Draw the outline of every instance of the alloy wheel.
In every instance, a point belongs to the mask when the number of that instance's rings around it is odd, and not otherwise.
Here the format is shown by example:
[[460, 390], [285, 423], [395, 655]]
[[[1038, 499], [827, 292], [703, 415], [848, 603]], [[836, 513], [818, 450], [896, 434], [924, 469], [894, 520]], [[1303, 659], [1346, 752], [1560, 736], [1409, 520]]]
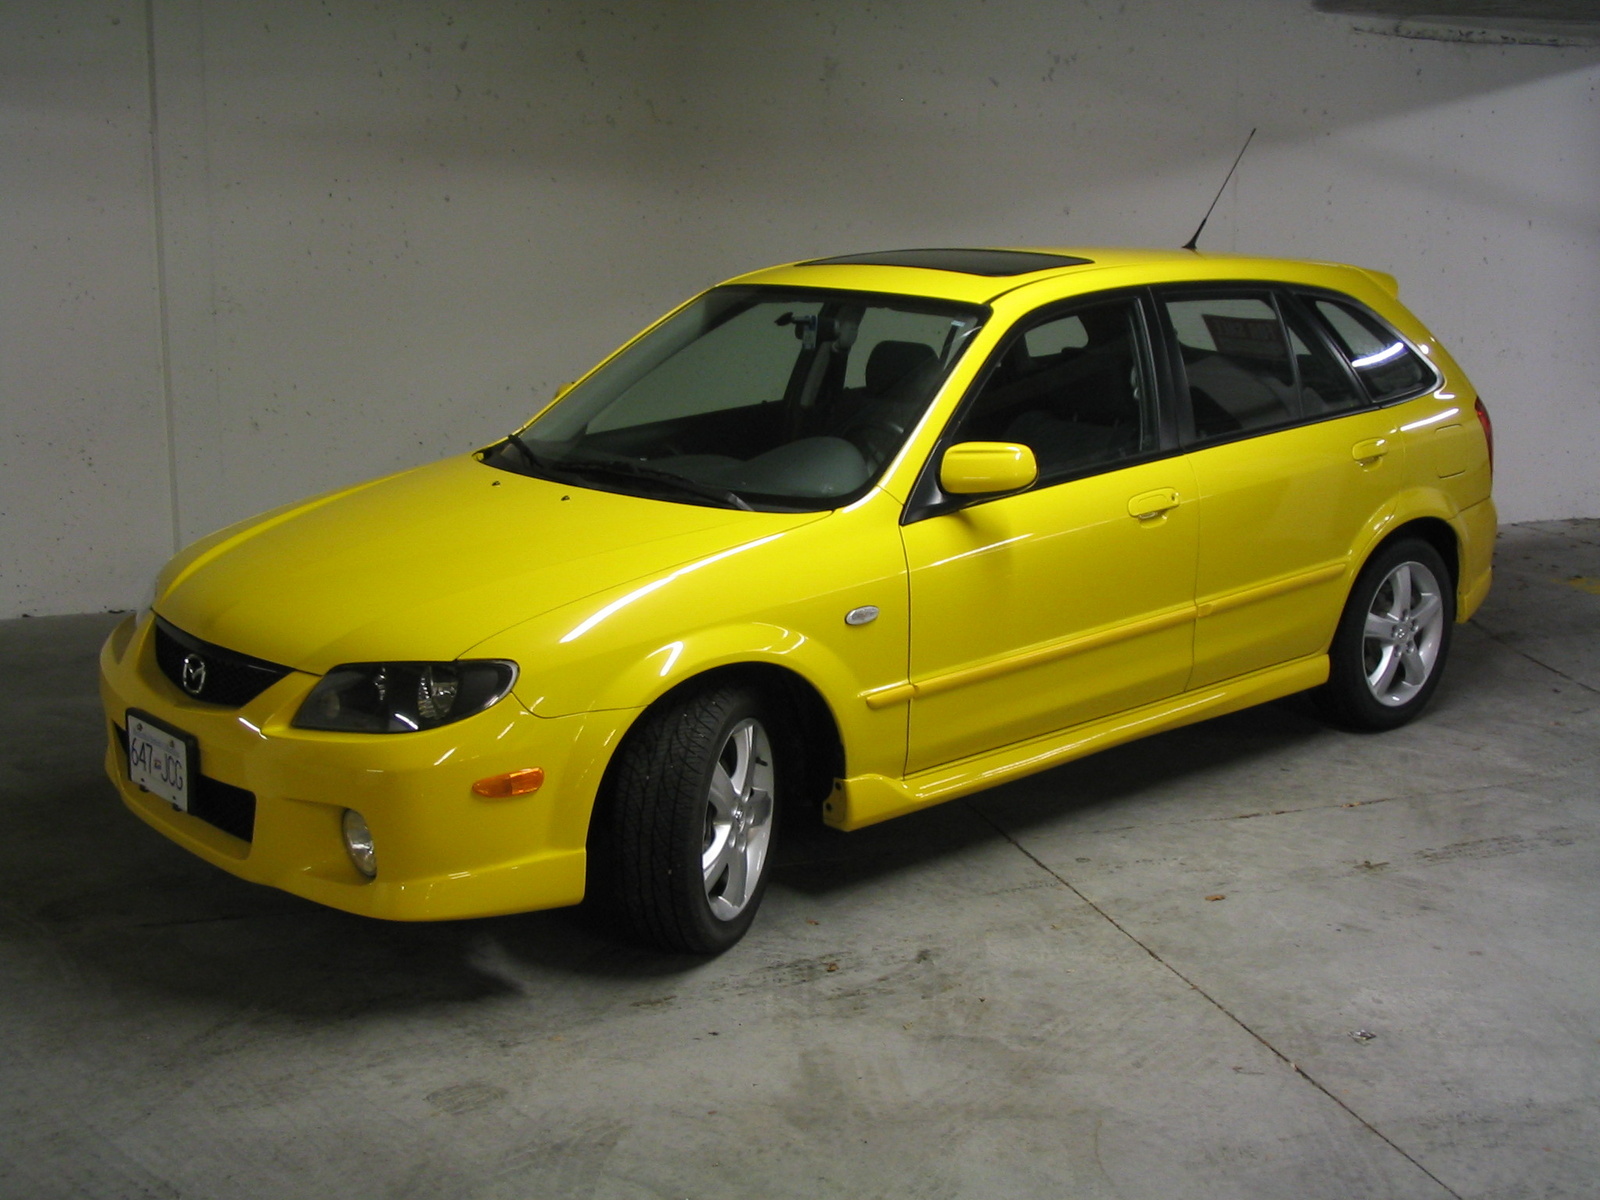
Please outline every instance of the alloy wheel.
[[773, 825], [773, 759], [768, 735], [759, 721], [747, 717], [730, 730], [713, 767], [707, 798], [701, 861], [705, 893], [713, 916], [727, 922], [740, 914], [755, 893], [764, 867]]
[[1398, 563], [1382, 580], [1370, 601], [1363, 630], [1363, 668], [1371, 695], [1384, 706], [1399, 708], [1420, 692], [1434, 671], [1445, 632], [1445, 606], [1439, 581], [1427, 566], [1414, 560]]

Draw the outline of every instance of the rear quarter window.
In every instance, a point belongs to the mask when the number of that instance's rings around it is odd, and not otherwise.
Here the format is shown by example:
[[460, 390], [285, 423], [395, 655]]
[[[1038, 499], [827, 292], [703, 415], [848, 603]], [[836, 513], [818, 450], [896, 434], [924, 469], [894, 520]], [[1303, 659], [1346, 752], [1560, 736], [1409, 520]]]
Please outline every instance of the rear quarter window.
[[1379, 402], [1403, 398], [1426, 391], [1436, 383], [1436, 375], [1426, 361], [1393, 329], [1372, 313], [1357, 305], [1322, 297], [1312, 299], [1312, 306], [1331, 332], [1373, 400]]

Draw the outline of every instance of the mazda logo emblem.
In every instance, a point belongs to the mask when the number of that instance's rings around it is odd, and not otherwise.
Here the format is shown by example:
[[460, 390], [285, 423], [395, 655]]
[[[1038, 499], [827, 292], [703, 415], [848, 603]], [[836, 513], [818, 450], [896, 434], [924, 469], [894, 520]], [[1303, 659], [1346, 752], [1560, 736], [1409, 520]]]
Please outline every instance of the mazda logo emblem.
[[205, 686], [207, 674], [206, 662], [200, 655], [192, 653], [186, 656], [182, 663], [182, 688], [192, 696], [199, 696]]

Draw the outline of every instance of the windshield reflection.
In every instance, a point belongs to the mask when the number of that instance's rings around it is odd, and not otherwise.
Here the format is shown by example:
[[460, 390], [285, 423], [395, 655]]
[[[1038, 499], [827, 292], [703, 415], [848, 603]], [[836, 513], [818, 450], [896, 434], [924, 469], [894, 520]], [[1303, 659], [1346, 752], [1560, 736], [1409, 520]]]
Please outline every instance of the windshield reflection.
[[490, 465], [599, 489], [741, 509], [816, 510], [841, 506], [866, 493], [904, 442], [988, 311], [974, 306], [865, 293], [740, 286], [709, 291], [619, 353], [518, 434], [512, 434], [484, 458]]

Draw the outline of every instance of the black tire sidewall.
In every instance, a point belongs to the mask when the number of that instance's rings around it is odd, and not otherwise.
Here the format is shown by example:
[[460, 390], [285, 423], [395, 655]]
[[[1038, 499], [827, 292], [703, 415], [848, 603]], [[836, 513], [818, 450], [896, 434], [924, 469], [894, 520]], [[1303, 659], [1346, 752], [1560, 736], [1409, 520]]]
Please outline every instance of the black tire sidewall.
[[780, 756], [771, 720], [760, 695], [748, 688], [719, 690], [708, 697], [713, 703], [726, 697], [722, 719], [698, 768], [696, 790], [678, 798], [687, 807], [678, 823], [679, 850], [687, 869], [674, 880], [680, 884], [683, 922], [695, 930], [699, 953], [715, 953], [729, 948], [745, 935], [759, 908], [771, 875], [772, 852], [778, 837], [780, 776], [774, 771], [773, 810], [766, 856], [752, 896], [738, 915], [725, 921], [712, 914], [700, 867], [705, 820], [706, 801], [719, 754], [733, 728], [746, 719], [756, 720], [765, 732], [774, 760]]
[[[607, 889], [602, 904], [639, 939], [671, 952], [717, 954], [737, 943], [751, 926], [770, 880], [781, 820], [787, 756], [769, 704], [758, 690], [735, 683], [704, 687], [665, 697], [630, 730], [608, 772], [599, 836], [590, 847], [599, 858], [591, 875]], [[774, 807], [766, 857], [749, 901], [737, 916], [724, 921], [712, 913], [700, 867], [708, 792], [719, 754], [735, 725], [752, 718], [763, 727], [774, 759]]]

